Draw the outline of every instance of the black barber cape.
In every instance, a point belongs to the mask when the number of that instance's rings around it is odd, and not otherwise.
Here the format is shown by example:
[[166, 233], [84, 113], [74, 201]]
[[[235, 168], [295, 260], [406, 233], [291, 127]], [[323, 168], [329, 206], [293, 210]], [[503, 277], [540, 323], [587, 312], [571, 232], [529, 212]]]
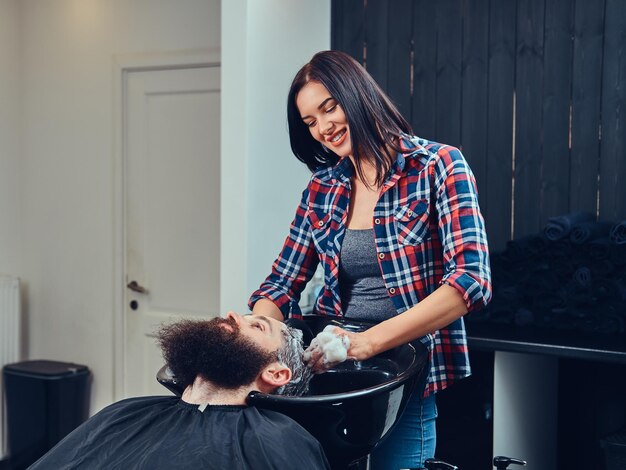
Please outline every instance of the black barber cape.
[[31, 470], [54, 469], [220, 469], [273, 469], [280, 470], [329, 469], [322, 447], [308, 432], [293, 420], [277, 412], [242, 406], [208, 406], [202, 411], [202, 406], [188, 404], [175, 397], [142, 397], [123, 400], [105, 408], [72, 432], [32, 466]]

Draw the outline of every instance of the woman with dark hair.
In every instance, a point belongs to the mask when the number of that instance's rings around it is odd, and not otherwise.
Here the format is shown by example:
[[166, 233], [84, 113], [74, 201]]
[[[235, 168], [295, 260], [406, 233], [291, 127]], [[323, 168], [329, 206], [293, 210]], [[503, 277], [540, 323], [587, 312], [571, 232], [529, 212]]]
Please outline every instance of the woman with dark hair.
[[[422, 467], [424, 459], [435, 455], [435, 392], [470, 374], [463, 314], [486, 306], [492, 294], [486, 236], [473, 175], [459, 149], [413, 136], [410, 126], [365, 69], [348, 55], [335, 50], [317, 53], [295, 76], [289, 93], [287, 107], [291, 147], [296, 157], [307, 165], [313, 174], [299, 205], [288, 236], [269, 276], [249, 300], [253, 313], [285, 319], [320, 263], [324, 272], [324, 285], [314, 304], [314, 313], [377, 322], [369, 330], [357, 333], [335, 329], [349, 339], [348, 357], [362, 361], [386, 350], [411, 341], [422, 341], [430, 350], [430, 373], [424, 388], [415, 393], [398, 425], [372, 455], [372, 469]], [[333, 365], [317, 353], [309, 363], [317, 373]]]

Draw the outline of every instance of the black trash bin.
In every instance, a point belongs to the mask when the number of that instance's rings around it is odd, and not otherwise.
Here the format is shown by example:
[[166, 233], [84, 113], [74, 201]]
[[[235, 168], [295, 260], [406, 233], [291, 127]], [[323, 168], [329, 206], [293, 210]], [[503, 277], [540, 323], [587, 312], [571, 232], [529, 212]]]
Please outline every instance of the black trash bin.
[[89, 400], [89, 370], [86, 366], [78, 364], [43, 360], [33, 360], [3, 366], [3, 374], [6, 399], [9, 459], [12, 470], [17, 470], [25, 468], [32, 464], [75, 428], [87, 419]]

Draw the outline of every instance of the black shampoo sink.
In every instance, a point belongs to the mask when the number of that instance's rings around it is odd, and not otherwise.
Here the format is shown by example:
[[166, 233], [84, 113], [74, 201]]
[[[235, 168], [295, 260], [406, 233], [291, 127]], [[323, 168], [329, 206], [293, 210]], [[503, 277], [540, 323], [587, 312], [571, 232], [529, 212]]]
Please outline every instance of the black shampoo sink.
[[[428, 350], [418, 341], [415, 345], [404, 345], [364, 361], [349, 360], [322, 374], [316, 375], [311, 381], [309, 394], [299, 397], [268, 395], [253, 391], [248, 398], [248, 404], [281, 412], [293, 418], [318, 439], [324, 449], [333, 469], [343, 469], [367, 456], [378, 443], [387, 436], [401, 415], [411, 394], [422, 392], [427, 372]], [[304, 320], [314, 336], [331, 323], [351, 331], [362, 331], [372, 325], [318, 316], [305, 316]]]

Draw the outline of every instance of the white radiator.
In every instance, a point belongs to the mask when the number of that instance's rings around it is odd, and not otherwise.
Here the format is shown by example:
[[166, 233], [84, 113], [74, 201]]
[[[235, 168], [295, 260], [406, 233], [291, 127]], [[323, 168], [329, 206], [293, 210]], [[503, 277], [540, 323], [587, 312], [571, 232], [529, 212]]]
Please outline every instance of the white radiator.
[[[19, 361], [20, 357], [21, 317], [20, 298], [19, 279], [14, 277], [4, 276], [0, 276], [0, 369], [5, 365]], [[0, 374], [0, 459], [6, 458], [7, 454], [6, 412], [5, 407], [4, 388], [2, 382], [2, 374]]]

